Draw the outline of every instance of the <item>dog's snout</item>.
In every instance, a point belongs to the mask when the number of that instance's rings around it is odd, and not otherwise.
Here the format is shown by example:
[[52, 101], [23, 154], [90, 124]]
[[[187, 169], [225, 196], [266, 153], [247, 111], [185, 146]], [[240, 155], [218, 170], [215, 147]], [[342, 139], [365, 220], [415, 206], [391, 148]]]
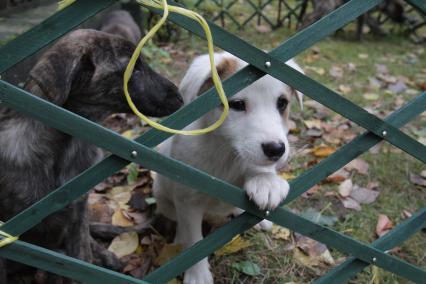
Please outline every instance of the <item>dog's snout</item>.
[[167, 94], [165, 100], [166, 104], [169, 109], [170, 112], [173, 112], [179, 109], [183, 104], [183, 99], [180, 93], [179, 92], [177, 87], [173, 85], [168, 89]]
[[264, 153], [269, 159], [273, 161], [277, 161], [281, 158], [285, 151], [285, 144], [282, 142], [269, 142], [267, 143], [262, 143], [261, 145]]

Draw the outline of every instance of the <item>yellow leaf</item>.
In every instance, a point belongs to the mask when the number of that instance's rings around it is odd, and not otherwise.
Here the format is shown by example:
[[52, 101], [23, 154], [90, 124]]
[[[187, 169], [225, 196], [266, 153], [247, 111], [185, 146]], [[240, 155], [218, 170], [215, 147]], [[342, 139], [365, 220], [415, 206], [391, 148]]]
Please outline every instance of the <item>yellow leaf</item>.
[[338, 90], [343, 94], [349, 94], [352, 90], [350, 86], [341, 84], [340, 86], [339, 84]]
[[122, 133], [121, 135], [126, 138], [129, 139], [135, 138], [134, 137], [135, 135], [132, 129], [128, 130]]
[[183, 283], [179, 280], [175, 278], [170, 281], [166, 283], [168, 284], [181, 284]]
[[123, 210], [121, 209], [119, 209], [115, 211], [112, 217], [112, 225], [116, 226], [127, 227], [132, 226], [134, 225], [132, 221], [123, 214]]
[[281, 177], [286, 180], [291, 180], [296, 178], [296, 176], [290, 173], [288, 173], [284, 172], [280, 174]]
[[139, 245], [139, 238], [137, 233], [135, 232], [127, 232], [115, 237], [108, 248], [109, 251], [114, 253], [118, 258], [131, 254], [136, 251]]
[[165, 244], [161, 250], [159, 254], [155, 260], [154, 259], [154, 264], [160, 266], [167, 262], [167, 261], [171, 259], [177, 255], [183, 250], [183, 246], [180, 244]]
[[315, 119], [313, 120], [304, 120], [304, 124], [305, 124], [307, 128], [314, 128], [321, 129], [322, 122], [320, 121], [322, 120]]
[[335, 148], [331, 146], [321, 145], [320, 145], [316, 147], [312, 150], [312, 153], [317, 157], [322, 158], [326, 157], [330, 155], [336, 151], [336, 148]]
[[290, 236], [290, 230], [288, 229], [274, 224], [271, 231], [272, 236], [274, 239], [289, 240]]
[[215, 252], [216, 257], [217, 256], [222, 256], [232, 254], [237, 252], [252, 245], [252, 243], [247, 240], [241, 239], [243, 238], [239, 235], [235, 237], [223, 247]]

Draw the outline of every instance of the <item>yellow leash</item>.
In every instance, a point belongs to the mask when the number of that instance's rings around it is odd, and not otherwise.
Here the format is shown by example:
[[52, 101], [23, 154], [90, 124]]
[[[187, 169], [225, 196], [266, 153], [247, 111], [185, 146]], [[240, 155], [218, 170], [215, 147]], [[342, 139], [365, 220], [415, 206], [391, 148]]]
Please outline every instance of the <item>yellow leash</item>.
[[[152, 127], [162, 131], [175, 134], [190, 135], [202, 135], [217, 129], [225, 120], [229, 112], [229, 108], [228, 101], [223, 89], [216, 67], [214, 60], [214, 51], [212, 34], [206, 21], [202, 16], [195, 12], [176, 6], [169, 6], [166, 0], [137, 0], [138, 3], [155, 8], [164, 10], [163, 15], [159, 22], [142, 38], [133, 54], [124, 74], [124, 93], [128, 103], [133, 112], [142, 120]], [[151, 39], [165, 22], [170, 11], [185, 16], [194, 20], [200, 24], [204, 31], [207, 39], [212, 78], [219, 97], [224, 107], [221, 115], [218, 121], [206, 128], [194, 130], [179, 130], [170, 128], [151, 120], [137, 109], [132, 100], [128, 90], [128, 84], [134, 69], [134, 67], [143, 47], [149, 39]]]
[[14, 242], [20, 238], [16, 236], [13, 236], [3, 231], [0, 231], [0, 235], [5, 238], [1, 239], [3, 240], [0, 240], [0, 248], [1, 248], [9, 244]]

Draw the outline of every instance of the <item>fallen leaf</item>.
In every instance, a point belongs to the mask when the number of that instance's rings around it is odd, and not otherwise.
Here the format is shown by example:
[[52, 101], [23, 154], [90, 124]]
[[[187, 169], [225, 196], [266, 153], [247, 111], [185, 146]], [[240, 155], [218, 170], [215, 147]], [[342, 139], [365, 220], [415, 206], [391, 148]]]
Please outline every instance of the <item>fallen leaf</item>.
[[332, 226], [336, 221], [337, 223], [338, 218], [334, 216], [328, 216], [324, 215], [320, 212], [317, 210], [313, 208], [308, 208], [307, 210], [300, 213], [300, 217], [301, 216], [309, 220], [318, 224], [323, 225]]
[[378, 221], [376, 227], [376, 234], [380, 237], [387, 233], [391, 229], [393, 228], [393, 224], [389, 218], [385, 215], [383, 214], [379, 214]]
[[350, 86], [341, 84], [340, 86], [339, 84], [338, 90], [343, 94], [349, 94], [352, 90], [352, 88]]
[[349, 178], [350, 174], [350, 173], [343, 169], [339, 169], [339, 170], [332, 174], [328, 177], [327, 177], [326, 181], [330, 183], [340, 183]]
[[349, 197], [342, 199], [343, 206], [348, 209], [353, 209], [357, 211], [361, 211], [361, 207], [359, 203], [355, 200]]
[[119, 258], [123, 257], [124, 256], [132, 254], [138, 247], [139, 243], [139, 238], [137, 233], [135, 232], [127, 232], [115, 237], [108, 248], [108, 251], [112, 252]]
[[365, 161], [361, 159], [358, 158], [353, 160], [344, 167], [346, 170], [350, 171], [355, 170], [359, 173], [365, 175], [369, 174], [368, 173], [369, 168], [369, 164]]
[[239, 235], [238, 235], [235, 237], [223, 247], [215, 252], [216, 257], [217, 256], [222, 256], [232, 254], [237, 252], [252, 245], [251, 241], [245, 240]]
[[421, 171], [420, 176], [424, 178], [426, 178], [426, 170], [422, 170], [424, 171]]
[[332, 66], [329, 71], [330, 76], [331, 76], [336, 79], [344, 77], [343, 76], [343, 69], [337, 66]]
[[116, 226], [127, 227], [133, 226], [134, 224], [130, 218], [126, 217], [123, 210], [121, 209], [119, 209], [115, 211], [112, 217], [112, 222], [111, 220], [112, 225]]
[[307, 66], [306, 65], [305, 70], [309, 70], [313, 71], [318, 74], [320, 75], [324, 75], [325, 73], [325, 69], [321, 67]]
[[343, 197], [347, 197], [351, 195], [351, 192], [353, 188], [353, 183], [351, 179], [346, 179], [346, 180], [342, 182], [339, 186], [338, 191], [339, 189], [339, 194]]
[[302, 265], [310, 268], [321, 265], [322, 263], [332, 265], [335, 263], [328, 249], [325, 245], [314, 240], [304, 236], [296, 236], [297, 239], [296, 246], [293, 251], [293, 255], [295, 260]]
[[374, 101], [379, 99], [379, 95], [375, 93], [366, 93], [362, 96], [367, 100]]
[[397, 82], [388, 86], [388, 90], [394, 94], [399, 94], [405, 92], [407, 89], [407, 85], [403, 82], [400, 80], [397, 81]]
[[311, 150], [314, 155], [315, 156], [319, 158], [323, 158], [328, 156], [335, 152], [336, 150], [336, 148], [331, 146], [321, 145], [320, 145]]
[[241, 262], [234, 263], [230, 266], [238, 271], [250, 276], [256, 276], [260, 274], [261, 272], [259, 267], [257, 264], [250, 261], [243, 261]]
[[285, 240], [289, 240], [290, 236], [290, 230], [288, 229], [274, 224], [272, 227], [271, 232], [272, 238], [277, 239]]
[[321, 120], [317, 119], [313, 120], [304, 120], [304, 123], [308, 129], [312, 128], [321, 129], [322, 124]]
[[415, 173], [410, 173], [409, 176], [411, 182], [416, 185], [422, 186], [426, 186], [426, 179], [421, 176], [422, 175], [413, 174]]
[[354, 186], [350, 194], [350, 197], [358, 202], [358, 203], [363, 204], [369, 204], [373, 202], [378, 198], [379, 192], [377, 191], [372, 190], [365, 188], [357, 186], [359, 185], [354, 185]]
[[127, 181], [129, 185], [132, 184], [133, 184], [137, 181], [138, 175], [139, 174], [138, 171], [139, 166], [137, 164], [133, 163], [131, 163], [128, 167], [127, 165], [128, 170]]
[[362, 59], [366, 59], [370, 56], [369, 55], [364, 53], [360, 53], [359, 55], [358, 53], [358, 58]]
[[159, 254], [154, 261], [154, 264], [158, 266], [160, 266], [179, 254], [183, 249], [183, 245], [179, 244], [165, 244], [162, 248]]
[[302, 194], [302, 197], [307, 198], [321, 190], [321, 187], [319, 185], [315, 185], [308, 190]]
[[412, 212], [411, 212], [407, 210], [403, 210], [402, 212], [402, 216], [405, 218], [409, 218], [412, 217]]
[[271, 27], [268, 25], [256, 25], [255, 29], [260, 33], [267, 33], [271, 32]]

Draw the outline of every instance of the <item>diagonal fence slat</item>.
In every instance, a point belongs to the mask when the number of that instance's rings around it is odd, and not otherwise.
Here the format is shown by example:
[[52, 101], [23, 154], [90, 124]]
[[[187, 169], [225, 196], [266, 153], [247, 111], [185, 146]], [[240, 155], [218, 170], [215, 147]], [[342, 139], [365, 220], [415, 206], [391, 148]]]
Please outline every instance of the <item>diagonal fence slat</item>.
[[148, 282], [131, 277], [127, 275], [103, 268], [65, 255], [30, 244], [21, 241], [17, 241], [7, 246], [0, 249], [0, 256], [6, 257], [12, 260], [31, 266], [77, 280], [83, 283], [97, 283], [120, 284], [127, 284], [131, 283], [138, 284], [147, 284]]
[[66, 8], [56, 13], [41, 23], [0, 48], [0, 73], [2, 73], [27, 57], [33, 54], [80, 24], [117, 1], [113, 0], [94, 0], [92, 1], [78, 1]]
[[418, 9], [419, 10], [425, 14], [426, 14], [426, 1], [422, 0], [404, 0], [407, 2]]
[[[37, 224], [40, 220], [55, 211], [42, 209], [48, 206], [51, 202], [57, 205], [61, 195], [62, 189], [66, 189], [68, 196], [72, 192], [82, 194], [129, 163], [115, 156], [111, 156], [97, 165], [86, 171], [77, 178], [62, 186], [61, 189], [49, 195], [49, 198], [30, 207], [4, 225], [5, 230], [11, 233], [20, 234]], [[334, 29], [342, 26], [376, 5], [383, 0], [370, 0], [363, 2], [359, 0], [353, 0], [343, 6], [309, 27], [299, 34], [294, 36], [271, 52], [290, 57], [282, 60], [287, 61], [292, 55], [284, 52], [286, 49], [295, 52], [301, 52], [323, 37], [332, 33]], [[189, 105], [183, 108], [165, 120], [164, 124], [170, 127], [182, 128], [219, 104], [215, 90], [210, 90]], [[223, 30], [215, 25], [211, 25], [216, 44], [221, 47], [236, 55], [244, 55], [245, 61], [257, 56], [251, 52], [251, 45], [240, 39], [228, 33], [223, 33]], [[263, 76], [265, 74], [254, 67], [248, 66], [224, 82], [224, 89], [229, 97]], [[170, 134], [151, 129], [136, 140], [151, 147], [160, 143], [170, 136]], [[184, 27], [201, 36], [203, 35], [202, 31], [190, 21], [185, 18], [179, 19]], [[61, 204], [65, 207], [70, 200]], [[178, 15], [171, 14], [172, 20]]]
[[[372, 245], [382, 250], [388, 250], [393, 248], [426, 226], [426, 208], [423, 208], [414, 214], [408, 219], [403, 222], [382, 237], [373, 242]], [[351, 278], [368, 266], [369, 264], [352, 257], [347, 260], [324, 275], [313, 283], [317, 284], [338, 283], [346, 283]]]
[[[66, 133], [83, 139], [125, 158], [130, 155], [132, 150], [136, 150], [140, 154], [135, 158], [129, 159], [174, 180], [225, 201], [238, 207], [242, 208], [259, 217], [263, 217], [263, 213], [258, 210], [247, 198], [245, 194], [238, 188], [173, 159], [165, 157], [150, 149], [127, 139], [105, 128], [42, 100], [6, 83], [1, 83], [0, 87], [2, 99], [6, 104], [51, 126], [60, 129]], [[426, 277], [425, 273], [410, 264], [385, 254], [378, 250], [325, 227], [317, 225], [280, 207], [270, 215], [267, 219], [313, 238], [370, 263], [370, 256], [377, 258], [376, 265], [401, 275], [407, 278], [416, 280], [420, 277]], [[29, 104], [33, 107], [27, 110], [24, 106]], [[60, 113], [62, 117], [61, 122], [56, 119]], [[42, 109], [44, 113], [40, 113]]]
[[[292, 189], [284, 202], [286, 204], [292, 201], [310, 188], [360, 155], [383, 140], [371, 133], [367, 132], [360, 135], [349, 143], [339, 149], [339, 151], [328, 157], [312, 168], [306, 171], [294, 180], [289, 183]], [[242, 228], [238, 233], [242, 233], [258, 222], [261, 219], [253, 220], [247, 214], [243, 219], [234, 220], [225, 225], [219, 232], [213, 232], [208, 238], [210, 239], [200, 241], [196, 246], [202, 246], [206, 248], [210, 254], [221, 247], [224, 239], [231, 240], [236, 234], [226, 229], [231, 230], [236, 224], [245, 223], [246, 227]], [[169, 280], [185, 270], [202, 258], [196, 258], [196, 247], [191, 247], [185, 253], [189, 255], [192, 261], [188, 264], [179, 256], [169, 262], [149, 275], [146, 279], [156, 279], [157, 276], [162, 280]], [[391, 114], [386, 120], [397, 127], [401, 127], [420, 114], [424, 111], [426, 102], [426, 93], [423, 93], [400, 109]], [[175, 274], [171, 274], [171, 268], [178, 268], [182, 269]]]

